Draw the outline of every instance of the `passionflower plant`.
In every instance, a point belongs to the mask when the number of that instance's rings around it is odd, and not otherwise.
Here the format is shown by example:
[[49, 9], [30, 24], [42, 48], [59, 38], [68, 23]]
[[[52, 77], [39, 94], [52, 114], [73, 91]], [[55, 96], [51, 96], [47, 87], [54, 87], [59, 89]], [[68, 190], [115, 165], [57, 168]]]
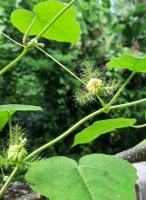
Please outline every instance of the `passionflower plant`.
[[94, 67], [94, 62], [89, 60], [85, 60], [87, 61], [84, 61], [84, 67], [81, 71], [81, 80], [85, 83], [82, 87], [77, 90], [75, 95], [76, 101], [83, 105], [88, 103], [91, 102], [99, 100], [102, 102], [101, 97], [112, 95], [119, 86], [119, 82], [115, 82], [117, 81], [115, 79], [108, 81], [106, 81], [105, 77], [101, 71], [101, 70], [98, 69]]

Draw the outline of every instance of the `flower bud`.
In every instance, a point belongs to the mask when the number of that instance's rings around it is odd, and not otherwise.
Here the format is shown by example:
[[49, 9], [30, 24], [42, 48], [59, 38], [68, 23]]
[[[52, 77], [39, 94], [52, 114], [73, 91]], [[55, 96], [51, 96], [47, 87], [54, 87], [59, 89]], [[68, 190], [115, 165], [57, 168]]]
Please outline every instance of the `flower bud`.
[[3, 179], [4, 182], [6, 182], [9, 177], [10, 176], [4, 176]]
[[37, 46], [43, 48], [44, 46], [44, 44], [42, 43], [37, 43]]
[[20, 143], [23, 147], [26, 143], [27, 141], [27, 138], [23, 138]]
[[9, 160], [19, 162], [24, 158], [25, 158], [26, 154], [27, 156], [27, 152], [26, 149], [21, 145], [11, 145], [8, 150], [8, 156]]
[[91, 78], [89, 82], [87, 83], [86, 88], [91, 94], [95, 95], [100, 93], [103, 92], [104, 88], [102, 80], [95, 78]]
[[28, 46], [33, 46], [37, 44], [38, 43], [37, 39], [34, 38], [29, 41], [31, 42], [28, 42]]

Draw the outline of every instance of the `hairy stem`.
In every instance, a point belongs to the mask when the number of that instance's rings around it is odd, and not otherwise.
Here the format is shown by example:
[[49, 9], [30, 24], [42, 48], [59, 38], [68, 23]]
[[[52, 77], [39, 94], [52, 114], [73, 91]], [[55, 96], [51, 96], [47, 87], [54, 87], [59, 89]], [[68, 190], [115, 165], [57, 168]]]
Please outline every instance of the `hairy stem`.
[[41, 48], [36, 45], [35, 46], [36, 48], [43, 52], [46, 56], [50, 58], [60, 66], [66, 71], [80, 82], [85, 85], [85, 83], [77, 76], [62, 64], [49, 54]]
[[12, 172], [3, 186], [0, 191], [0, 198], [3, 196], [8, 187], [12, 180], [14, 176], [18, 170], [18, 166], [17, 168], [16, 166]]
[[25, 48], [24, 48], [23, 52], [14, 60], [4, 68], [0, 71], [0, 77], [2, 75], [14, 65], [23, 57], [25, 56], [28, 51], [29, 48], [27, 47]]
[[106, 108], [106, 104], [105, 103], [99, 95], [97, 94], [96, 96], [101, 104], [103, 108]]
[[57, 20], [59, 18], [64, 14], [64, 12], [68, 10], [77, 0], [72, 0], [67, 6], [56, 15], [57, 16], [53, 18], [47, 25], [35, 38], [37, 40], [52, 26]]

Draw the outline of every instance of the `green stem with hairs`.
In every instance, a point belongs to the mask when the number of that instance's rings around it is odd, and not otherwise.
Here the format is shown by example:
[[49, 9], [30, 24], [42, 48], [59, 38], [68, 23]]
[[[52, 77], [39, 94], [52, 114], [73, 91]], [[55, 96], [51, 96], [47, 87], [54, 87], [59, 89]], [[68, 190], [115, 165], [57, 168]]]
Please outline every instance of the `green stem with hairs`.
[[36, 45], [35, 46], [36, 48], [43, 52], [46, 56], [50, 58], [60, 66], [72, 76], [78, 80], [80, 82], [85, 85], [85, 83], [77, 76], [62, 64], [49, 54], [41, 48]]
[[63, 15], [65, 11], [69, 9], [77, 0], [73, 0], [68, 4], [66, 4], [68, 5], [64, 7], [64, 9], [59, 12], [56, 16], [56, 17], [53, 18], [46, 26], [35, 38], [37, 40], [52, 26], [58, 19], [59, 18]]
[[96, 96], [100, 102], [104, 109], [106, 106], [106, 105], [102, 99], [97, 93]]
[[29, 47], [25, 47], [22, 53], [15, 59], [13, 61], [0, 71], [0, 77], [2, 75], [14, 65], [21, 59], [23, 58], [21, 57], [24, 57], [27, 53], [29, 49]]
[[3, 197], [4, 194], [12, 180], [18, 170], [18, 166], [17, 168], [16, 166], [12, 172], [3, 186], [0, 191], [0, 198]]

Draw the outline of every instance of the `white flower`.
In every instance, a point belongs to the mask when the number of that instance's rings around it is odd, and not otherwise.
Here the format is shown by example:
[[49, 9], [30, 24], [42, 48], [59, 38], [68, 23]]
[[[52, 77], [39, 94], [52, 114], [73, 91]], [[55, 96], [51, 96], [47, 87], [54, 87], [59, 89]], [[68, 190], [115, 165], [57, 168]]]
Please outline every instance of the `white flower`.
[[89, 82], [87, 83], [86, 88], [89, 92], [90, 93], [94, 95], [95, 95], [103, 91], [104, 87], [103, 89], [103, 84], [102, 80], [95, 78], [91, 78]]

